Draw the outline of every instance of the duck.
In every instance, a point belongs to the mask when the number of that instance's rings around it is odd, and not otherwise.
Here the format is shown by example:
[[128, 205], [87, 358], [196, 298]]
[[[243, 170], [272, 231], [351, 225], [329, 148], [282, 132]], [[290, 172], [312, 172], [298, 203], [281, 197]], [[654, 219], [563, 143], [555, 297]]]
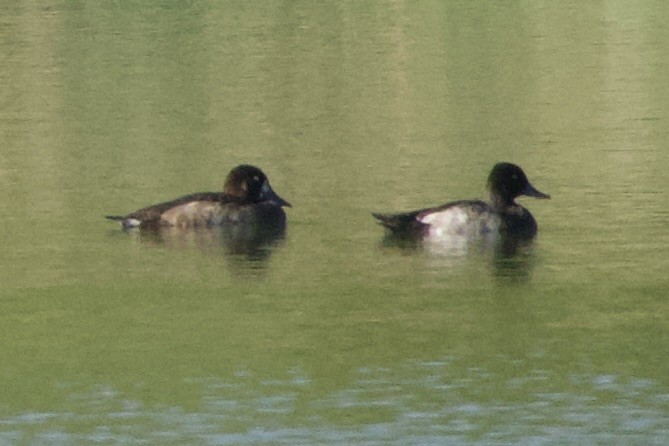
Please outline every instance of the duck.
[[499, 162], [493, 166], [487, 181], [490, 198], [489, 202], [477, 199], [453, 201], [439, 206], [400, 213], [371, 213], [377, 222], [387, 229], [390, 236], [397, 240], [423, 242], [445, 245], [458, 248], [465, 248], [473, 243], [493, 244], [499, 241], [530, 241], [537, 235], [538, 225], [529, 210], [515, 201], [517, 197], [523, 195], [540, 199], [550, 199], [549, 195], [539, 191], [530, 183], [524, 171], [518, 165], [507, 162]]
[[120, 222], [123, 229], [139, 228], [144, 229], [154, 229], [176, 227], [181, 229], [227, 225], [245, 225], [249, 227], [264, 226], [285, 228], [286, 217], [283, 207], [292, 207], [289, 203], [274, 192], [265, 173], [257, 167], [243, 163], [232, 169], [226, 177], [223, 192], [201, 192], [184, 195], [178, 198], [142, 208], [125, 215], [106, 215], [107, 219]]

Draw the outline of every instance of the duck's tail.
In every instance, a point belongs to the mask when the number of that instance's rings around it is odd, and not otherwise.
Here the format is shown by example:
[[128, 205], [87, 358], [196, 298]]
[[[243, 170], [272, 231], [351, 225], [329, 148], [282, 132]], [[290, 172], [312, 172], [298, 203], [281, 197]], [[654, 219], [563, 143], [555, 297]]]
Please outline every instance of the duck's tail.
[[397, 235], [407, 235], [413, 231], [420, 223], [415, 219], [419, 212], [418, 211], [409, 212], [396, 214], [372, 213], [372, 215], [377, 221], [377, 222]]
[[120, 222], [123, 228], [126, 229], [138, 227], [143, 223], [139, 219], [133, 218], [126, 216], [120, 216], [108, 215], [104, 217], [110, 220]]

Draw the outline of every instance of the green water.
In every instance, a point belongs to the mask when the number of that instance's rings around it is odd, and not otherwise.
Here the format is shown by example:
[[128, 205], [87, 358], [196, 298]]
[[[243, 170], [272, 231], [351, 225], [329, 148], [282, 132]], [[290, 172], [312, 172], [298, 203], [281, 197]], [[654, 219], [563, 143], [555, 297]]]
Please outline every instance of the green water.
[[[669, 11], [663, 2], [351, 2], [5, 2], [0, 2], [0, 220], [4, 226], [0, 236], [0, 444], [207, 444], [397, 444], [666, 444], [669, 440], [669, 214], [668, 210]], [[522, 200], [539, 222], [540, 232], [532, 251], [506, 260], [484, 254], [455, 258], [385, 246], [370, 211], [405, 210], [482, 196], [489, 168], [500, 159], [521, 164], [535, 187], [552, 195], [552, 201]], [[123, 231], [103, 218], [191, 192], [220, 189], [226, 172], [241, 162], [260, 165], [277, 193], [289, 201], [287, 238], [261, 258], [230, 254], [210, 233], [166, 238]]]

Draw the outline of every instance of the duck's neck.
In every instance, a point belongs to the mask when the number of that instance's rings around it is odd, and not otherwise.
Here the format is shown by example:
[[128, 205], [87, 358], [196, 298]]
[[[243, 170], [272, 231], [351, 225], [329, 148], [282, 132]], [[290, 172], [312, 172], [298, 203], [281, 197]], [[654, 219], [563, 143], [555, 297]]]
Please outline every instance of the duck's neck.
[[499, 194], [491, 193], [490, 200], [493, 208], [498, 211], [503, 211], [508, 208], [516, 205], [513, 199], [506, 199]]
[[494, 209], [499, 213], [519, 215], [523, 214], [523, 207], [515, 202], [513, 198], [506, 199], [498, 194], [491, 194], [491, 204]]

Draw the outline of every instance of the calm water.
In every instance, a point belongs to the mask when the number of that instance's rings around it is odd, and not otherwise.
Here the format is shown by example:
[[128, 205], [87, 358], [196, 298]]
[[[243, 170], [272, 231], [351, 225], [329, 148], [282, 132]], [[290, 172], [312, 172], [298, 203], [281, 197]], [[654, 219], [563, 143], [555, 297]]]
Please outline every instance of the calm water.
[[[0, 445], [139, 444], [348, 444], [666, 444], [669, 440], [669, 220], [667, 191], [669, 163], [669, 11], [664, 2], [514, 2], [502, 5], [467, 1], [291, 2], [0, 2], [0, 218], [2, 222], [0, 268]], [[552, 201], [523, 200], [541, 225], [533, 251], [498, 260], [484, 253], [461, 258], [406, 251], [382, 244], [383, 232], [371, 219], [370, 211], [404, 210], [483, 195], [487, 171], [499, 159], [521, 163], [536, 187], [552, 195]], [[242, 161], [264, 168], [277, 192], [291, 202], [287, 239], [259, 256], [232, 255], [211, 232], [166, 237], [126, 233], [102, 218], [191, 192], [220, 188], [227, 171]]]

